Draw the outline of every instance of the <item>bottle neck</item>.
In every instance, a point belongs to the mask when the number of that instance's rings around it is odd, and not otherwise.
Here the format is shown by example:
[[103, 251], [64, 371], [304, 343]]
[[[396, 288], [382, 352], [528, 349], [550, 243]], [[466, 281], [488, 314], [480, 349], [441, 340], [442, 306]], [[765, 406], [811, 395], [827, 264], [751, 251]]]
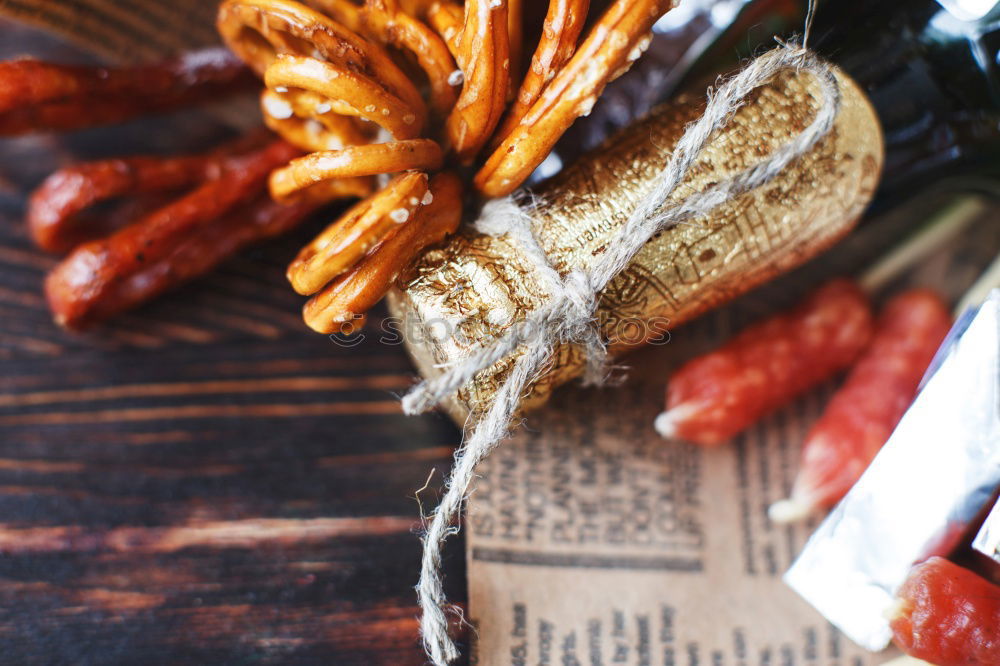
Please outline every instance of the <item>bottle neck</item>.
[[[890, 199], [932, 181], [948, 177], [1000, 174], [1000, 66], [996, 60], [1000, 41], [1000, 19], [992, 12], [994, 3], [981, 0], [947, 0], [957, 6], [945, 8], [935, 0], [901, 0], [872, 3], [868, 0], [843, 0], [823, 3], [814, 25], [814, 48], [846, 70], [864, 88], [878, 111], [885, 132], [887, 157], [882, 192]], [[987, 12], [979, 20], [963, 21], [956, 16], [958, 2], [971, 14], [975, 6]]]
[[969, 22], [970, 21], [979, 21], [996, 15], [1000, 9], [1000, 3], [995, 0], [938, 0], [939, 4], [958, 20]]

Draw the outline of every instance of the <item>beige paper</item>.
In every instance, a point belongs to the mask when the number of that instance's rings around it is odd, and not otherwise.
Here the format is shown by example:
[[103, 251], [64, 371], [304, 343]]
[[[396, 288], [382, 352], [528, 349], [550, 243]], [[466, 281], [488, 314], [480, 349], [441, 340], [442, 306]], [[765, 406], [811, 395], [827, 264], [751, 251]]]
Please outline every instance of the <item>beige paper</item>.
[[602, 665], [865, 666], [885, 661], [851, 644], [782, 582], [780, 578], [807, 537], [810, 526], [778, 527], [767, 521], [766, 507], [786, 493], [797, 463], [798, 443], [819, 408], [821, 395], [801, 403], [798, 410], [744, 434], [734, 445], [709, 449], [662, 441], [650, 425], [661, 404], [662, 386], [633, 383], [617, 390], [567, 390], [529, 422], [530, 429], [499, 449], [487, 463], [470, 503], [467, 538], [471, 621], [478, 633], [474, 662], [483, 665]]
[[[874, 656], [850, 642], [780, 580], [818, 521], [798, 526], [774, 526], [766, 519], [767, 506], [788, 494], [797, 465], [801, 441], [837, 383], [832, 381], [727, 444], [711, 449], [663, 441], [652, 428], [671, 368], [725, 340], [733, 330], [793, 300], [825, 275], [856, 274], [941, 204], [941, 196], [923, 197], [851, 236], [843, 245], [808, 268], [673, 333], [668, 345], [643, 350], [624, 359], [630, 366], [630, 381], [620, 388], [593, 389], [565, 386], [478, 470], [482, 475], [470, 497], [466, 525], [470, 620], [475, 630], [473, 658], [480, 666], [597, 666], [875, 666], [899, 655], [894, 649]], [[994, 212], [944, 246], [887, 292], [895, 293], [907, 283], [936, 287], [955, 303], [1000, 249], [1000, 227]]]

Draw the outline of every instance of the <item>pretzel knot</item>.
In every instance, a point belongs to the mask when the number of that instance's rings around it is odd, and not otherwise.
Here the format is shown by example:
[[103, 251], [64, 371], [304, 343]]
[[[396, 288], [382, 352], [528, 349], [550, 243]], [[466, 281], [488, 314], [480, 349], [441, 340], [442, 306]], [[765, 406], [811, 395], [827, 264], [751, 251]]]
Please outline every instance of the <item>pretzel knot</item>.
[[[295, 290], [314, 297], [305, 307], [306, 322], [316, 330], [331, 331], [337, 322], [354, 321], [391, 286], [383, 277], [400, 273], [444, 226], [388, 251], [392, 238], [407, 236], [400, 229], [426, 219], [424, 196], [438, 199], [437, 187], [452, 207], [447, 219], [461, 219], [461, 189], [455, 176], [428, 177], [449, 162], [471, 165], [488, 146], [489, 150], [473, 182], [480, 193], [493, 197], [508, 194], [524, 182], [576, 118], [587, 114], [606, 84], [627, 69], [645, 48], [653, 24], [676, 0], [613, 0], [581, 43], [590, 0], [551, 0], [534, 54], [522, 79], [520, 63], [524, 35], [523, 0], [307, 0], [226, 0], [220, 7], [217, 26], [225, 41], [266, 82], [261, 104], [266, 124], [289, 142], [310, 153], [275, 171], [270, 178], [271, 195], [279, 202], [320, 203], [353, 196], [364, 198], [302, 250], [287, 272]], [[344, 289], [341, 279], [350, 273], [353, 281], [369, 279], [380, 288]], [[397, 174], [382, 190], [372, 194], [378, 176]]]

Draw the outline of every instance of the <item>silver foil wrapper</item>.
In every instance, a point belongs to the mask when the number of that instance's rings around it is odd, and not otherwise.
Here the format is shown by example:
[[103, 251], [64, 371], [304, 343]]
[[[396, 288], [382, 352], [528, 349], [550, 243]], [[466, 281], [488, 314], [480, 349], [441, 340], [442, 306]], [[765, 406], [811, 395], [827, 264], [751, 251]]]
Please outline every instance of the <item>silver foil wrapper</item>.
[[983, 510], [1000, 484], [1000, 290], [995, 290], [981, 307], [960, 318], [929, 369], [921, 391], [878, 456], [852, 490], [819, 527], [783, 579], [856, 643], [874, 652], [886, 648], [892, 635], [885, 613], [914, 563], [950, 549], [956, 535]]
[[973, 548], [983, 554], [1000, 564], [1000, 500], [998, 500], [991, 511], [972, 543]]

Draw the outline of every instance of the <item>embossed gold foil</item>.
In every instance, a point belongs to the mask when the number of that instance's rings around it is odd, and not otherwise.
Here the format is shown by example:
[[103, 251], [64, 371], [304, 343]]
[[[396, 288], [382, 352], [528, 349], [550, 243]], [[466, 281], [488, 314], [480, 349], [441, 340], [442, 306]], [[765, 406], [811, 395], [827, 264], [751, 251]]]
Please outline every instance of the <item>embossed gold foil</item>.
[[[804, 262], [850, 230], [872, 197], [883, 163], [883, 141], [877, 116], [860, 88], [838, 70], [842, 107], [832, 132], [776, 179], [721, 206], [706, 218], [665, 230], [649, 241], [629, 267], [601, 294], [598, 316], [612, 353], [619, 353], [662, 331], [665, 319], [672, 328]], [[421, 373], [428, 378], [521, 319], [547, 297], [518, 247], [507, 239], [482, 236], [469, 229], [422, 257], [400, 290], [389, 295], [392, 313], [402, 318], [406, 344]], [[665, 105], [534, 191], [539, 203], [533, 213], [535, 235], [555, 266], [564, 273], [587, 264], [612, 236], [664, 166], [685, 125], [700, 116], [704, 100], [684, 99]], [[759, 162], [809, 125], [818, 107], [816, 82], [807, 74], [786, 73], [758, 90], [713, 139], [674, 197], [681, 198]], [[582, 372], [582, 356], [573, 345], [560, 346], [547, 373], [537, 381], [522, 405], [527, 409], [545, 401], [555, 387]], [[459, 423], [492, 396], [512, 358], [483, 372], [444, 407]]]

